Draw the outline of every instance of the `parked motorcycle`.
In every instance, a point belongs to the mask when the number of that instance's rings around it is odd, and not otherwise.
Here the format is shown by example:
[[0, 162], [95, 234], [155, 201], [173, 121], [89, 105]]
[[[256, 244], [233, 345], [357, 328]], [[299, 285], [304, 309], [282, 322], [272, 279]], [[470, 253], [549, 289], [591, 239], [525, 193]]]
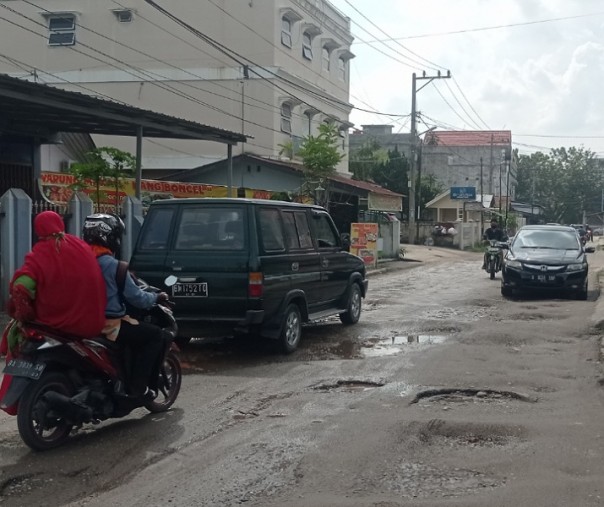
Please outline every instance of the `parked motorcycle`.
[[486, 253], [487, 253], [485, 265], [485, 270], [489, 275], [491, 280], [495, 279], [495, 274], [501, 270], [502, 266], [502, 245], [506, 243], [495, 240], [489, 240], [489, 245], [487, 248]]
[[[134, 397], [126, 394], [120, 373], [123, 360], [123, 351], [114, 343], [103, 337], [87, 339], [66, 335], [36, 323], [23, 324], [22, 329], [25, 338], [19, 348], [18, 354], [7, 362], [4, 373], [13, 377], [7, 392], [1, 401], [3, 406], [8, 407], [18, 403], [17, 422], [21, 438], [31, 448], [39, 451], [54, 448], [65, 442], [73, 428], [79, 428], [88, 423], [97, 424], [106, 419], [124, 417], [136, 408], [143, 406], [152, 413], [167, 411], [175, 401], [179, 393], [182, 377], [180, 361], [175, 353], [178, 349], [173, 343], [177, 333], [177, 325], [170, 306], [171, 302], [164, 302], [132, 316], [140, 320], [155, 324], [163, 328], [166, 341], [163, 361], [160, 371], [157, 396]], [[155, 288], [147, 285], [141, 280], [137, 281], [144, 290], [160, 292]], [[174, 283], [175, 277], [168, 277], [165, 282], [168, 286]]]

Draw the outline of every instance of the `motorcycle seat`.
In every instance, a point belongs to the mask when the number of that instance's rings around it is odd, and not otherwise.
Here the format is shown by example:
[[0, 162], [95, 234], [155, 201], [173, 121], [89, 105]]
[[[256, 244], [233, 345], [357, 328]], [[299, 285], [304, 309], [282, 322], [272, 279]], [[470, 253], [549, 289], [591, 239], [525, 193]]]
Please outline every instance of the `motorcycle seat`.
[[90, 341], [100, 344], [109, 350], [118, 351], [120, 348], [118, 344], [114, 341], [109, 340], [104, 336], [100, 336], [90, 339]]

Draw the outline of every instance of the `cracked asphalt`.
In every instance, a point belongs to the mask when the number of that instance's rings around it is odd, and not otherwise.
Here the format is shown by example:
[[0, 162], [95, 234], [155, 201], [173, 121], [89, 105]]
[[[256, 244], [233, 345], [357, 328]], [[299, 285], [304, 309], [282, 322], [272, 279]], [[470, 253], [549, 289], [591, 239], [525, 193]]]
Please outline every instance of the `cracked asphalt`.
[[[180, 353], [187, 371], [180, 396], [170, 413], [151, 415], [140, 409], [127, 418], [80, 430], [65, 447], [46, 453], [32, 453], [20, 442], [14, 418], [0, 414], [0, 504], [8, 506], [166, 506], [376, 506], [595, 506], [604, 504], [603, 393], [599, 327], [604, 318], [598, 290], [592, 290], [587, 302], [540, 294], [511, 299], [501, 298], [498, 282], [480, 270], [481, 254], [411, 246], [406, 256], [423, 262], [394, 262], [373, 272], [360, 323], [347, 328], [332, 319], [306, 327], [300, 349], [290, 356], [277, 355], [268, 344], [224, 338], [194, 341]], [[591, 255], [590, 287], [597, 287], [598, 269], [604, 265], [604, 251]]]

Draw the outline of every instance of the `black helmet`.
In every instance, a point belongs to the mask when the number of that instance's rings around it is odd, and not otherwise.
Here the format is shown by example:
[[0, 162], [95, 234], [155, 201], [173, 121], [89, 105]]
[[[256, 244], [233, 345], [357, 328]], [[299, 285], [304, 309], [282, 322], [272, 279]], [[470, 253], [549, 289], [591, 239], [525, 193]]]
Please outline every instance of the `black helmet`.
[[115, 254], [119, 252], [122, 236], [125, 231], [125, 227], [124, 223], [119, 216], [111, 214], [101, 213], [97, 213], [87, 217], [84, 223], [83, 232], [83, 240], [92, 245], [97, 245], [107, 247]]

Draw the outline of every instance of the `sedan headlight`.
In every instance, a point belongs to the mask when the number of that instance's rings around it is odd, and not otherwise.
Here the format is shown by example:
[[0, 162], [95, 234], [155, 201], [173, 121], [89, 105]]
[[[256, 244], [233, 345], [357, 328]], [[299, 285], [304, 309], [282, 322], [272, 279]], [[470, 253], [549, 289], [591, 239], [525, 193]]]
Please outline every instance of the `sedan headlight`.
[[567, 267], [567, 271], [581, 271], [586, 269], [586, 264], [580, 263], [577, 263], [573, 264], [569, 264]]
[[522, 266], [521, 262], [517, 260], [511, 259], [507, 259], [505, 262], [506, 267], [508, 267], [520, 269]]

